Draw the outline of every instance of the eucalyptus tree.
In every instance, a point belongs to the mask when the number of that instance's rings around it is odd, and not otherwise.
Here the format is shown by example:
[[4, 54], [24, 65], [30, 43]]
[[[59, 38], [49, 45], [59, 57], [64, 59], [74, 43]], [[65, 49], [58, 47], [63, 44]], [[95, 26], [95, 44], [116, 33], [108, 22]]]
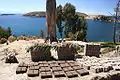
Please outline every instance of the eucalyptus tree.
[[56, 15], [57, 13], [56, 18], [56, 24], [58, 28], [59, 34], [60, 32], [60, 36], [62, 39], [63, 35], [63, 30], [64, 26], [62, 25], [63, 21], [63, 14], [62, 9], [62, 5], [59, 5], [56, 10]]

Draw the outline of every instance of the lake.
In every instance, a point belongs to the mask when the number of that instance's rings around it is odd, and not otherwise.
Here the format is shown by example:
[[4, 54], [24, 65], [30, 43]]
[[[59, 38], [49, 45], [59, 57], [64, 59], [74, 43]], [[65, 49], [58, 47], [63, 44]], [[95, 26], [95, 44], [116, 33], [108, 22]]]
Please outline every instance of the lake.
[[[17, 36], [25, 34], [27, 36], [32, 36], [30, 35], [38, 36], [40, 32], [40, 29], [43, 29], [46, 33], [46, 19], [44, 18], [39, 18], [25, 17], [21, 15], [10, 15], [6, 16], [0, 16], [0, 26], [4, 27], [5, 28], [11, 27], [12, 31], [12, 33], [16, 35]], [[113, 29], [113, 24], [112, 22], [96, 21], [91, 20], [87, 20], [88, 25], [87, 38], [88, 41], [104, 41], [108, 42], [112, 41]], [[57, 31], [57, 35], [59, 38], [59, 34]]]

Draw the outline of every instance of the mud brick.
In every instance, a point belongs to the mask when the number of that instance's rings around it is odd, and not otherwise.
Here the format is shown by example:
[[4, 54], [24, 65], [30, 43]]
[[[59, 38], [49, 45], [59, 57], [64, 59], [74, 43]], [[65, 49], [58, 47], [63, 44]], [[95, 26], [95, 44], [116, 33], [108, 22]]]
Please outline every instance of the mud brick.
[[16, 74], [20, 74], [21, 72], [21, 67], [17, 67], [16, 72]]
[[39, 70], [39, 66], [34, 66], [35, 71], [36, 70]]
[[46, 76], [46, 72], [41, 72], [40, 75], [41, 73], [41, 78], [45, 78]]
[[16, 72], [16, 74], [25, 73], [27, 70], [27, 68], [25, 67], [17, 67]]
[[58, 64], [67, 63], [64, 61], [57, 61]]
[[41, 72], [41, 78], [52, 78], [52, 73], [50, 72]]
[[66, 72], [66, 75], [69, 77], [67, 78], [72, 78], [72, 73], [68, 72]]
[[63, 63], [65, 64], [60, 64], [61, 67], [69, 67], [71, 66], [67, 63]]
[[47, 78], [52, 78], [52, 73], [50, 72], [46, 72]]
[[32, 62], [27, 65], [31, 66], [36, 66], [40, 65], [36, 62]]
[[45, 64], [43, 63], [38, 65], [40, 66], [38, 67], [48, 67], [49, 66], [46, 62]]
[[34, 70], [34, 76], [39, 76], [39, 70]]
[[56, 63], [53, 63], [49, 65], [52, 67], [56, 67], [60, 66]]
[[78, 77], [78, 73], [75, 71], [70, 71], [74, 77]]
[[28, 70], [27, 75], [30, 77], [34, 77], [34, 71], [32, 70]]
[[56, 64], [58, 62], [54, 61], [48, 61], [48, 64]]
[[83, 67], [77, 66], [75, 66], [71, 67], [75, 70], [79, 70], [84, 68]]
[[27, 73], [29, 77], [39, 76], [39, 71], [37, 70], [28, 70], [28, 73]]
[[36, 62], [35, 61], [34, 66], [38, 66], [40, 64]]
[[34, 62], [32, 62], [28, 64], [29, 68], [31, 66], [34, 66]]
[[77, 77], [78, 75], [78, 74], [72, 71], [68, 71], [70, 72], [66, 72], [66, 74], [68, 77], [69, 78]]
[[17, 66], [22, 67], [23, 67], [23, 64], [25, 63], [21, 63]]
[[80, 66], [76, 63], [69, 63], [70, 66]]
[[41, 72], [45, 72], [46, 71], [44, 67], [42, 67], [38, 70]]
[[89, 65], [83, 65], [83, 66], [85, 69], [90, 70], [91, 66]]
[[80, 69], [82, 70], [78, 70], [76, 71], [80, 74], [78, 75], [85, 76], [83, 75], [88, 75], [90, 73], [85, 69]]
[[40, 66], [38, 67], [44, 67], [44, 64], [42, 63], [38, 65]]
[[35, 67], [34, 66], [30, 66], [29, 68], [30, 70], [34, 70]]
[[44, 67], [46, 71], [47, 73], [47, 71], [51, 71], [50, 67]]
[[65, 77], [65, 75], [64, 71], [58, 71], [54, 72], [55, 77]]
[[105, 72], [109, 72], [110, 71], [108, 67], [104, 67], [103, 70]]
[[23, 62], [18, 65], [20, 67], [28, 67], [28, 64], [26, 64]]
[[113, 66], [108, 66], [109, 70], [113, 70]]
[[38, 64], [42, 64], [44, 62], [40, 61], [39, 60]]
[[62, 69], [66, 72], [67, 71], [73, 71], [73, 68], [71, 67], [66, 67]]
[[17, 66], [22, 67], [28, 67], [28, 65], [24, 63], [21, 63]]
[[93, 67], [92, 66], [90, 70], [96, 73], [104, 72], [103, 71], [103, 67], [97, 66]]
[[65, 62], [69, 63], [75, 63], [75, 61], [71, 60], [69, 60]]
[[120, 67], [118, 66], [114, 66], [114, 70], [116, 71], [120, 71]]
[[23, 64], [23, 67], [28, 67], [28, 64]]
[[53, 73], [55, 71], [62, 71], [62, 68], [60, 67], [52, 67], [52, 69]]
[[40, 70], [40, 72], [46, 72], [51, 71], [50, 67], [41, 67]]
[[21, 69], [22, 73], [23, 73], [27, 72], [27, 68], [26, 67], [22, 67]]
[[46, 64], [43, 64], [43, 67], [48, 67], [50, 65]]
[[42, 61], [43, 64], [47, 64], [49, 62], [46, 61]]

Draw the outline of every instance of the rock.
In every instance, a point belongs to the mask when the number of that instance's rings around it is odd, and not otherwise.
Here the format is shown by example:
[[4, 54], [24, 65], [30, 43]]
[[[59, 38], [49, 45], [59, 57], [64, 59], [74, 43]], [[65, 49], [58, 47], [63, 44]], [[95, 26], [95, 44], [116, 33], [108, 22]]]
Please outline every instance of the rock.
[[6, 63], [18, 63], [18, 61], [14, 54], [8, 54], [6, 58], [5, 64]]

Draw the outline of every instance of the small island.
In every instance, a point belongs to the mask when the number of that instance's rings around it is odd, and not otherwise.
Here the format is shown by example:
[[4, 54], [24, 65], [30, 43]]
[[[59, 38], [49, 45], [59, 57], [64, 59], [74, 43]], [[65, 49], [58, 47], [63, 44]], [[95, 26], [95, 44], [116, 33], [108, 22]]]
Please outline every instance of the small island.
[[14, 14], [0, 14], [0, 16], [5, 16], [12, 15], [16, 15]]
[[36, 12], [30, 12], [23, 15], [23, 16], [32, 17], [46, 17], [46, 13], [44, 12], [42, 12], [38, 11], [40, 12], [34, 11]]
[[[42, 11], [33, 11], [35, 12], [30, 12], [23, 15], [23, 16], [32, 17], [46, 17], [46, 12]], [[84, 13], [78, 12], [75, 13], [79, 16], [82, 16], [87, 17], [88, 15]]]

